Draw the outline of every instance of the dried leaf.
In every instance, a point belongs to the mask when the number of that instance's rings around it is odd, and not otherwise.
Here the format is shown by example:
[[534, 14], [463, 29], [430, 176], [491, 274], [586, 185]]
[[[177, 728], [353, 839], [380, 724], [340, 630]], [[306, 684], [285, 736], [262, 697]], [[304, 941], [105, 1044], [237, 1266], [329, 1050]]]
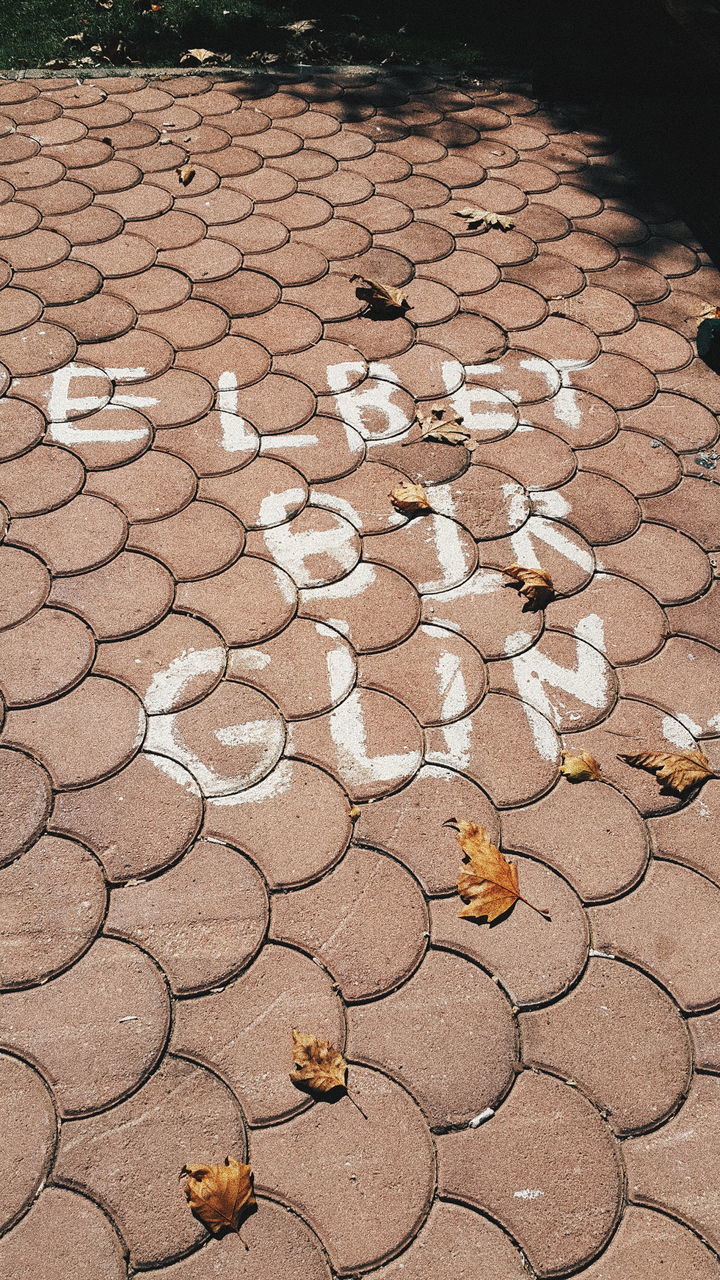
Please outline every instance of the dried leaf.
[[466, 207], [456, 211], [456, 216], [467, 219], [469, 230], [480, 230], [485, 231], [492, 228], [496, 228], [505, 231], [513, 229], [515, 225], [512, 219], [504, 215], [480, 208]]
[[346, 1087], [347, 1062], [341, 1053], [328, 1042], [293, 1029], [292, 1033], [294, 1070], [289, 1074], [293, 1083], [303, 1086], [313, 1093], [326, 1094]]
[[554, 587], [550, 573], [542, 569], [526, 568], [514, 563], [502, 570], [520, 583], [520, 594], [527, 598], [529, 608], [533, 610], [540, 610], [554, 598]]
[[389, 495], [394, 507], [403, 514], [409, 515], [427, 513], [432, 509], [425, 490], [423, 486], [407, 482], [396, 486]]
[[707, 757], [700, 750], [688, 750], [683, 752], [649, 752], [619, 755], [619, 759], [634, 767], [653, 772], [665, 790], [670, 790], [682, 795], [701, 784], [709, 778], [720, 776], [713, 770]]
[[362, 810], [358, 805], [354, 804], [349, 808], [349, 816], [354, 823], [361, 815]]
[[251, 1167], [227, 1156], [224, 1165], [185, 1165], [180, 1176], [187, 1179], [184, 1190], [191, 1209], [201, 1222], [215, 1234], [228, 1230], [239, 1232], [240, 1222], [256, 1205], [253, 1191]]
[[[471, 433], [463, 424], [463, 418], [455, 413], [446, 406], [433, 405], [428, 414], [418, 413], [416, 419], [421, 429], [420, 441], [428, 440], [452, 444], [464, 444], [471, 438]], [[412, 441], [405, 441], [406, 445]]]
[[484, 919], [490, 924], [511, 909], [518, 899], [549, 920], [548, 913], [528, 902], [519, 892], [518, 867], [506, 859], [501, 852], [491, 841], [486, 830], [478, 824], [464, 820], [449, 819], [445, 824], [458, 832], [457, 839], [463, 851], [468, 866], [461, 869], [457, 884], [457, 893], [467, 905], [459, 912], [460, 917]]
[[294, 22], [283, 24], [281, 29], [296, 34], [303, 34], [315, 30], [318, 26], [318, 21], [315, 19], [302, 19]]
[[602, 780], [602, 773], [599, 763], [591, 753], [581, 749], [576, 754], [563, 750], [560, 773], [574, 783], [590, 780]]
[[366, 313], [375, 313], [381, 315], [402, 315], [411, 307], [403, 290], [359, 275], [350, 276], [351, 282], [361, 281], [356, 290], [357, 296], [366, 302]]
[[190, 64], [202, 66], [220, 63], [226, 63], [230, 61], [230, 54], [223, 54], [203, 48], [195, 48], [185, 51], [180, 58], [180, 64]]
[[180, 183], [184, 186], [188, 186], [192, 181], [195, 175], [195, 169], [189, 165], [183, 165], [176, 170]]
[[86, 37], [86, 33], [82, 32], [78, 32], [63, 38], [62, 43], [79, 44], [84, 44]]

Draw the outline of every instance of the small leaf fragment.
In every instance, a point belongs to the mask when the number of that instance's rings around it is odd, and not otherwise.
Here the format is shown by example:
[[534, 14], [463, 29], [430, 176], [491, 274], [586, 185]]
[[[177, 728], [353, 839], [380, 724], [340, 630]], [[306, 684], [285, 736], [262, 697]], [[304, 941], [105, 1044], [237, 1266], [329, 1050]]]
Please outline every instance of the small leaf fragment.
[[713, 770], [707, 757], [700, 750], [688, 750], [683, 752], [647, 752], [631, 754], [622, 754], [617, 757], [633, 767], [644, 769], [655, 774], [663, 789], [673, 791], [681, 795], [699, 786], [709, 778], [720, 776]]
[[526, 608], [535, 611], [542, 609], [554, 598], [554, 587], [550, 573], [542, 569], [526, 568], [517, 564], [513, 564], [501, 570], [520, 583], [519, 593], [527, 598], [528, 604]]
[[346, 1089], [347, 1063], [344, 1057], [331, 1043], [293, 1029], [292, 1032], [294, 1069], [289, 1073], [292, 1082], [318, 1094], [327, 1094], [339, 1089]]
[[[452, 444], [465, 444], [471, 438], [471, 432], [463, 424], [463, 417], [457, 414], [447, 406], [433, 405], [427, 414], [418, 413], [416, 418], [421, 430], [420, 439]], [[405, 441], [405, 445], [413, 441]]]
[[192, 1211], [209, 1230], [216, 1234], [226, 1230], [239, 1231], [241, 1221], [256, 1205], [253, 1189], [252, 1171], [249, 1165], [242, 1164], [233, 1158], [226, 1157], [224, 1165], [184, 1165], [180, 1176], [186, 1178], [185, 1195]]
[[485, 209], [470, 207], [465, 207], [455, 212], [456, 216], [467, 219], [469, 230], [485, 231], [495, 228], [505, 231], [512, 230], [516, 224], [511, 218]]
[[366, 309], [363, 314], [374, 314], [378, 316], [391, 316], [404, 315], [410, 306], [403, 290], [390, 285], [358, 275], [354, 275], [350, 277], [351, 282], [360, 281], [355, 294], [366, 302]]
[[505, 914], [520, 900], [546, 919], [550, 919], [548, 913], [528, 902], [519, 892], [519, 879], [517, 865], [508, 861], [490, 839], [487, 831], [480, 825], [464, 820], [449, 819], [444, 825], [455, 829], [467, 866], [462, 866], [457, 883], [457, 892], [465, 904], [459, 915], [464, 918], [484, 919], [489, 924]]
[[349, 816], [354, 823], [361, 815], [362, 810], [357, 804], [353, 804], [349, 810]]
[[432, 510], [427, 494], [423, 486], [407, 482], [396, 486], [389, 495], [393, 505], [400, 513], [410, 515], [427, 513]]
[[190, 165], [187, 164], [180, 167], [176, 170], [180, 183], [184, 186], [188, 186], [192, 181], [195, 175], [195, 169]]
[[562, 763], [559, 772], [574, 783], [590, 780], [602, 780], [602, 773], [599, 763], [590, 752], [581, 749], [574, 753], [562, 750]]

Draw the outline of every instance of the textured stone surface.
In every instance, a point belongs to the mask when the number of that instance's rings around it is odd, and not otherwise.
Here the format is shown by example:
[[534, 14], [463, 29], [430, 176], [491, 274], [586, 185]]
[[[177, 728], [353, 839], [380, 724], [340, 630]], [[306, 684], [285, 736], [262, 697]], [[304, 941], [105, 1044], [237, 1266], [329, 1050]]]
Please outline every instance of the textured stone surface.
[[[590, 113], [538, 103], [523, 85], [387, 69], [282, 72], [0, 79], [0, 1063], [3, 1138], [0, 1273], [9, 1280], [39, 1268], [49, 1280], [121, 1280], [144, 1271], [160, 1280], [378, 1274], [381, 1280], [514, 1280], [563, 1274], [598, 1280], [718, 1280], [714, 1137], [718, 1069], [718, 780], [682, 799], [619, 755], [700, 746], [719, 770], [717, 376], [693, 354], [696, 319], [720, 281], [691, 231], [649, 191]], [[492, 927], [458, 917], [461, 858], [449, 818], [474, 820], [518, 867], [521, 893], [552, 916], [546, 921], [522, 901]], [[260, 1200], [242, 1235], [212, 1240], [187, 1208], [177, 1176], [185, 1162], [251, 1158]], [[329, 1038], [349, 1057], [349, 1097], [315, 1102], [290, 1082], [292, 1026]], [[392, 320], [363, 315], [354, 273], [406, 287], [409, 310]], [[416, 419], [437, 404], [463, 419], [471, 447], [421, 439]], [[551, 573], [556, 598], [534, 612], [503, 570], [512, 562]], [[574, 784], [560, 775], [561, 750], [593, 752], [604, 780]], [[455, 213], [467, 203], [512, 215], [514, 230], [474, 233]], [[425, 485], [432, 513], [408, 518], [389, 497], [403, 481]], [[186, 188], [175, 171], [188, 160], [196, 172]]]

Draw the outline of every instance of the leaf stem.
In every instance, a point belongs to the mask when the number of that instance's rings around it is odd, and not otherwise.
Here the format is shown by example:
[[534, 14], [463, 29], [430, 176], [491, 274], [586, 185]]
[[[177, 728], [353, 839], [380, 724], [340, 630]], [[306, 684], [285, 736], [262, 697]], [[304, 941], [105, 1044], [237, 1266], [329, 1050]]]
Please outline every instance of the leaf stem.
[[517, 894], [517, 899], [526, 905], [549, 922], [551, 922], [551, 915], [545, 910], [539, 908], [522, 896], [523, 895]]

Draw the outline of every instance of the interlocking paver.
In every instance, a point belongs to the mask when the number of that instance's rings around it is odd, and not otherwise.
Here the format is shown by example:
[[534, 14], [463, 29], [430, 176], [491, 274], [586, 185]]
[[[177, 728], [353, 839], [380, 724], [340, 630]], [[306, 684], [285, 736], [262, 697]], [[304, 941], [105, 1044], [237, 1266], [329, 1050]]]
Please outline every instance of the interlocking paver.
[[[160, 1280], [275, 1275], [473, 1278], [576, 1275], [592, 1280], [717, 1279], [716, 1165], [718, 781], [683, 799], [618, 755], [701, 746], [720, 768], [716, 606], [718, 377], [695, 356], [695, 322], [720, 278], [670, 205], [645, 191], [605, 132], [506, 83], [449, 84], [424, 73], [348, 69], [326, 74], [0, 80], [0, 504], [0, 897], [0, 1073], [5, 1083], [2, 1280], [43, 1264], [48, 1279], [123, 1280], [138, 1266]], [[522, 892], [552, 915], [549, 923], [523, 903], [491, 929], [457, 916], [458, 847], [445, 821], [475, 819], [518, 863]], [[260, 1206], [237, 1239], [209, 1240], [176, 1184], [183, 1163], [250, 1158]], [[289, 1082], [291, 1026], [328, 1037], [350, 1057], [349, 1100], [314, 1102]], [[353, 274], [407, 288], [408, 312], [393, 319], [363, 315]], [[465, 421], [472, 448], [421, 440], [413, 419], [437, 401]], [[557, 598], [532, 612], [502, 570], [514, 562], [551, 571]], [[574, 785], [559, 774], [561, 748], [595, 754], [605, 780]], [[426, 485], [433, 513], [408, 519], [388, 499], [403, 480]], [[467, 203], [512, 215], [514, 230], [475, 232], [455, 213]], [[184, 187], [175, 170], [188, 161], [196, 173]]]

